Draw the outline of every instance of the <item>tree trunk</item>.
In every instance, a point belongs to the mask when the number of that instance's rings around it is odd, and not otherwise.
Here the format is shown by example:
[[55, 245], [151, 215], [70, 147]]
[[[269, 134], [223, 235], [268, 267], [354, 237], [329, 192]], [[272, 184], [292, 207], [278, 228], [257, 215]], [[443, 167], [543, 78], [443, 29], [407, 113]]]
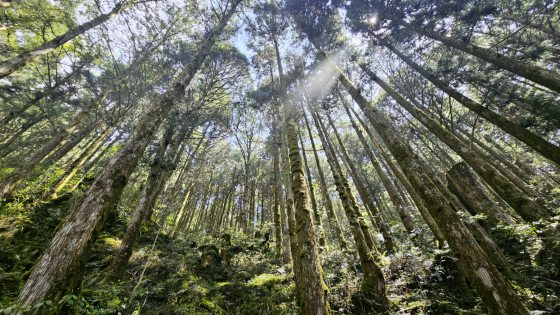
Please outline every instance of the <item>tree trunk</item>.
[[459, 259], [458, 263], [465, 272], [481, 298], [492, 314], [518, 314], [529, 315], [528, 311], [514, 291], [511, 285], [490, 261], [487, 255], [461, 221], [457, 214], [449, 206], [445, 196], [439, 191], [433, 182], [425, 164], [415, 155], [410, 146], [397, 137], [398, 133], [387, 118], [372, 107], [339, 69], [339, 80], [366, 115], [385, 142], [401, 167], [411, 184], [421, 197], [430, 213], [439, 226], [452, 250]]
[[346, 251], [348, 248], [346, 239], [343, 232], [337, 215], [334, 209], [332, 201], [329, 194], [328, 189], [327, 183], [322, 169], [317, 151], [313, 137], [310, 125], [305, 111], [303, 111], [303, 115], [306, 127], [312, 147], [315, 161], [319, 176], [321, 190], [323, 199], [323, 203], [326, 209], [330, 224], [332, 225], [334, 229], [340, 246], [342, 251]]
[[369, 233], [367, 229], [362, 228], [365, 223], [360, 221], [358, 215], [359, 209], [355, 198], [351, 192], [349, 184], [337, 160], [333, 149], [327, 139], [316, 113], [311, 108], [310, 110], [326, 154], [334, 179], [336, 188], [343, 206], [344, 211], [348, 220], [351, 232], [353, 236], [359, 256], [363, 274], [362, 290], [365, 295], [372, 298], [379, 304], [380, 308], [386, 308], [388, 301], [385, 292], [385, 281], [380, 268], [375, 262], [364, 232]]
[[[296, 112], [295, 105], [289, 102], [286, 96], [286, 86], [284, 82], [284, 76], [279, 48], [275, 37], [273, 39], [279, 75], [281, 97], [280, 98], [283, 109], [285, 136], [288, 153], [290, 172], [291, 193], [293, 198], [294, 211], [293, 222], [289, 232], [294, 233], [297, 240], [293, 245], [298, 246], [292, 249], [295, 273], [297, 272], [296, 265], [301, 266], [300, 276], [296, 278], [296, 286], [302, 294], [301, 307], [302, 314], [316, 315], [329, 314], [329, 308], [327, 298], [328, 289], [323, 280], [323, 272], [319, 261], [319, 257], [309, 200], [308, 189], [304, 173], [300, 149], [298, 143]], [[287, 217], [290, 221], [290, 213]]]
[[306, 171], [307, 181], [309, 189], [309, 193], [313, 212], [314, 225], [315, 225], [318, 236], [318, 240], [320, 248], [325, 248], [326, 244], [325, 236], [321, 221], [321, 217], [318, 209], [317, 202], [314, 191], [310, 168], [308, 163], [307, 156], [301, 132], [298, 125], [298, 130], [299, 138], [301, 145], [302, 154], [303, 158], [302, 162]]
[[18, 298], [19, 302], [25, 306], [32, 306], [40, 301], [48, 299], [57, 301], [68, 291], [75, 292], [80, 285], [81, 279], [80, 274], [82, 270], [90, 248], [104, 222], [108, 210], [113, 207], [118, 200], [129, 176], [165, 116], [169, 113], [175, 102], [183, 96], [185, 87], [192, 79], [201, 66], [212, 47], [219, 36], [241, 0], [235, 0], [219, 22], [198, 47], [197, 52], [186, 66], [182, 69], [171, 83], [169, 90], [159, 96], [142, 117], [126, 143], [106, 167], [62, 226], [56, 233], [51, 242], [33, 269]]
[[[176, 117], [168, 117], [169, 124], [160, 143], [155, 157], [152, 163], [146, 184], [143, 189], [136, 207], [129, 222], [118, 251], [115, 255], [109, 269], [109, 278], [114, 279], [121, 278], [125, 272], [136, 241], [140, 233], [141, 225], [145, 222], [150, 220], [156, 200], [165, 184], [171, 175], [174, 168], [178, 149], [184, 139], [189, 128], [188, 124], [184, 124], [177, 133], [173, 133], [178, 123]], [[176, 116], [173, 112], [171, 116]]]
[[448, 188], [459, 197], [461, 201], [473, 215], [479, 214], [483, 214], [487, 217], [486, 221], [489, 228], [494, 228], [499, 224], [504, 224], [508, 225], [515, 224], [516, 220], [492, 198], [484, 188], [484, 185], [477, 178], [468, 165], [464, 162], [458, 162], [445, 174], [448, 181]]
[[413, 240], [417, 238], [415, 234], [415, 225], [413, 219], [406, 211], [407, 204], [403, 198], [399, 194], [396, 187], [387, 175], [382, 168], [381, 164], [373, 154], [371, 151], [363, 134], [352, 117], [351, 113], [349, 109], [350, 105], [338, 91], [338, 95], [344, 107], [352, 125], [365, 151], [388, 194], [390, 199], [398, 214], [405, 229], [411, 236]]
[[[479, 115], [483, 118], [515, 137], [547, 158], [560, 166], [560, 148], [557, 146], [536, 135], [530, 131], [518, 125], [498, 114], [490, 110], [486, 107], [465, 96], [442, 81], [399, 51], [393, 46], [387, 42], [383, 41], [382, 44], [396, 54], [411, 67], [437, 87], [443, 91], [463, 105]], [[362, 69], [367, 68], [362, 65]], [[558, 79], [560, 80], [560, 75]]]
[[0, 79], [5, 77], [23, 67], [28, 63], [39, 57], [49, 53], [71, 40], [83, 34], [87, 31], [105, 22], [118, 14], [133, 2], [125, 1], [120, 1], [109, 13], [103, 14], [75, 28], [68, 30], [65, 34], [58, 36], [51, 40], [32, 50], [23, 53], [11, 59], [0, 62]]
[[55, 199], [59, 193], [73, 177], [79, 170], [82, 166], [96, 151], [101, 145], [103, 141], [110, 133], [114, 129], [110, 128], [106, 128], [96, 139], [94, 143], [90, 144], [80, 155], [77, 159], [74, 160], [66, 170], [62, 177], [55, 183], [53, 185], [48, 195], [49, 195], [51, 199]]
[[186, 190], [184, 196], [183, 196], [181, 205], [177, 214], [175, 218], [173, 227], [171, 231], [170, 236], [172, 238], [174, 238], [176, 234], [179, 227], [184, 219], [185, 211], [187, 209], [187, 205], [191, 199], [190, 199], [193, 186], [189, 186]]
[[354, 109], [350, 107], [351, 110], [358, 121], [374, 144], [383, 159], [392, 171], [395, 176], [404, 187], [412, 199], [424, 220], [438, 241], [438, 247], [443, 247], [445, 240], [444, 236], [431, 215], [425, 205], [420, 195], [415, 190], [400, 168], [386, 152], [383, 146], [377, 139], [373, 133], [365, 123], [354, 110]]
[[382, 87], [400, 105], [424, 125], [435, 135], [466, 161], [501, 197], [527, 221], [536, 221], [550, 215], [548, 210], [539, 205], [513, 184], [480, 156], [468, 148], [469, 147], [452, 134], [443, 128], [420, 109], [416, 108], [372, 72], [364, 66], [361, 66], [370, 78]]
[[[395, 249], [392, 237], [389, 230], [384, 228], [384, 223], [382, 219], [379, 215], [379, 211], [368, 194], [365, 184], [359, 175], [360, 173], [352, 162], [348, 153], [332, 119], [328, 113], [326, 113], [328, 123], [333, 131], [339, 145], [342, 159], [347, 164], [359, 195], [366, 208], [369, 208], [376, 226], [378, 226], [384, 238], [384, 242], [385, 250], [389, 253], [394, 253]], [[375, 244], [367, 227], [359, 211], [357, 214], [361, 228], [369, 248], [373, 250], [375, 248]], [[327, 142], [326, 146], [330, 148], [333, 153], [333, 158], [337, 158], [334, 152], [335, 148], [326, 134], [326, 129], [325, 132], [325, 139]], [[321, 121], [318, 122], [322, 125]], [[347, 193], [351, 193], [349, 190]]]
[[283, 242], [284, 242], [282, 230], [282, 211], [280, 199], [283, 198], [282, 189], [282, 179], [280, 175], [280, 151], [282, 142], [280, 136], [277, 108], [275, 107], [273, 115], [273, 127], [272, 132], [273, 150], [274, 194], [273, 216], [275, 228], [275, 243], [278, 255], [282, 255], [283, 251]]
[[[89, 172], [96, 166], [98, 166], [99, 161], [104, 157], [117, 141], [119, 141], [122, 137], [124, 133], [121, 132], [108, 144], [104, 147], [102, 151], [90, 162], [86, 161], [87, 164], [85, 166], [83, 172], [83, 176], [68, 190], [73, 191], [74, 191], [84, 179], [85, 178], [87, 177]], [[92, 157], [94, 156], [90, 156], [90, 158]]]
[[549, 88], [554, 91], [560, 92], [560, 75], [554, 71], [548, 70], [529, 64], [521, 62], [517, 60], [497, 53], [490, 50], [457, 40], [437, 33], [405, 22], [401, 20], [399, 23], [406, 28], [417, 33], [441, 42], [446, 45], [475, 56], [485, 61], [493, 64], [500, 68], [511, 72], [522, 77]]

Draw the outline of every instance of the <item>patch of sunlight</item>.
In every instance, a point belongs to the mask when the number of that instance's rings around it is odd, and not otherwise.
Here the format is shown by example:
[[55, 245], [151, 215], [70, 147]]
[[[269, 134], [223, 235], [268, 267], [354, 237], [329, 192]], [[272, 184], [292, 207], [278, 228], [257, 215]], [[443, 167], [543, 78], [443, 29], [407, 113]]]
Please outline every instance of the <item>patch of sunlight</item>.
[[408, 302], [406, 308], [403, 309], [403, 311], [411, 311], [420, 309], [420, 310], [424, 309], [427, 305], [427, 302], [424, 300], [419, 300], [421, 301], [416, 301]]
[[231, 284], [230, 282], [226, 281], [222, 282], [219, 282], [215, 285], [218, 287], [223, 287]]
[[106, 237], [102, 238], [102, 240], [103, 243], [110, 246], [114, 249], [118, 249], [120, 246], [122, 241], [123, 240], [112, 237]]
[[259, 286], [273, 284], [279, 283], [283, 282], [286, 278], [286, 276], [284, 275], [268, 274], [264, 273], [254, 277], [248, 282], [249, 286]]
[[203, 307], [211, 311], [216, 314], [223, 314], [223, 311], [218, 305], [211, 301], [207, 299], [202, 299], [200, 303], [202, 307]]

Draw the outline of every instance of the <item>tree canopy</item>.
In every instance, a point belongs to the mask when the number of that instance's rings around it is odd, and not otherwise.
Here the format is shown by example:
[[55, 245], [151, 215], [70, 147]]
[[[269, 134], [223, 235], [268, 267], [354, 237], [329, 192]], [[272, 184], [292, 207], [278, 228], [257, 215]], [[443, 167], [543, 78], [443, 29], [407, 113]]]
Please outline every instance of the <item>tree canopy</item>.
[[560, 310], [560, 9], [558, 1], [519, 0], [403, 1], [351, 0], [28, 0], [0, 0], [0, 314], [558, 314]]

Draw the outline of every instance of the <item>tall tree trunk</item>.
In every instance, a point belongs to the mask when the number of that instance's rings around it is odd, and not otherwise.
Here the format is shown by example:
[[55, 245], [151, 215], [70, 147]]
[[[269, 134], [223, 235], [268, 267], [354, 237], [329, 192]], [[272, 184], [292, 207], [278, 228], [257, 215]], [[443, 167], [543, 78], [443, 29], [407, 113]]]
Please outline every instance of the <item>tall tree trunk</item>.
[[62, 177], [54, 183], [51, 189], [48, 194], [51, 199], [55, 199], [59, 193], [79, 170], [83, 165], [96, 151], [101, 145], [103, 141], [110, 133], [114, 129], [110, 128], [106, 128], [101, 134], [97, 136], [96, 140], [91, 144], [81, 153], [79, 157], [74, 160], [66, 170]]
[[[485, 156], [490, 161], [497, 160], [492, 162], [500, 166], [500, 162], [507, 167], [508, 173], [504, 172], [496, 166], [500, 171], [520, 188], [522, 189], [526, 187], [531, 179], [531, 174], [535, 172], [528, 169], [523, 169], [513, 163], [501, 152], [497, 151], [481, 141], [471, 134], [467, 133], [462, 127], [457, 127], [458, 133], [458, 137], [462, 139], [465, 143], [474, 142], [474, 147], [480, 155]], [[513, 179], [509, 174], [512, 174], [517, 180]], [[520, 180], [522, 184], [517, 184]]]
[[347, 242], [343, 232], [337, 215], [334, 209], [333, 205], [332, 200], [328, 191], [328, 186], [321, 166], [320, 161], [315, 143], [309, 122], [306, 114], [303, 109], [303, 114], [304, 120], [309, 137], [312, 147], [316, 166], [318, 171], [320, 183], [321, 190], [323, 199], [323, 203], [326, 209], [330, 224], [332, 225], [335, 231], [341, 250], [346, 251], [348, 248]]
[[[560, 166], [560, 148], [557, 146], [536, 135], [530, 131], [516, 124], [504, 117], [490, 110], [486, 107], [465, 96], [445, 83], [434, 75], [416, 63], [411, 59], [398, 50], [392, 45], [386, 41], [382, 41], [383, 45], [396, 54], [411, 67], [433, 84], [463, 105], [479, 115], [483, 118], [515, 137], [547, 158]], [[362, 69], [367, 72], [371, 72], [365, 65], [361, 65]], [[559, 84], [560, 89], [560, 76], [558, 76]]]
[[0, 62], [0, 79], [5, 77], [23, 67], [28, 63], [39, 57], [49, 53], [73, 39], [83, 34], [87, 31], [105, 22], [118, 14], [134, 1], [121, 1], [109, 12], [101, 15], [75, 28], [69, 30], [65, 33], [29, 51], [23, 53], [11, 59]]
[[[83, 173], [82, 177], [68, 190], [73, 191], [80, 185], [80, 184], [88, 175], [89, 172], [97, 166], [98, 166], [99, 162], [108, 152], [113, 146], [113, 145], [121, 139], [124, 134], [125, 133], [121, 132], [116, 136], [115, 136], [113, 140], [105, 146], [101, 152], [92, 160], [88, 162], [87, 160], [85, 166], [82, 173]], [[90, 158], [92, 157], [94, 156], [90, 156]], [[105, 163], [100, 163], [103, 164]]]
[[[332, 119], [327, 111], [326, 113], [327, 120], [338, 142], [342, 160], [346, 162], [361, 200], [367, 209], [369, 208], [375, 223], [378, 227], [384, 238], [385, 250], [389, 253], [394, 253], [395, 249], [395, 246], [392, 241], [393, 240], [389, 229], [384, 228], [384, 223], [382, 219], [379, 215], [379, 211], [368, 194], [365, 183], [359, 175], [360, 173], [352, 162], [348, 153]], [[370, 249], [374, 248], [375, 244], [367, 227], [359, 211], [357, 214], [362, 231]], [[327, 141], [327, 147], [331, 148], [333, 158], [336, 158], [335, 147], [330, 141], [327, 134], [324, 126], [322, 126], [325, 134], [325, 141]], [[321, 121], [318, 122], [322, 125]], [[351, 193], [349, 190], [347, 193]]]
[[459, 258], [458, 262], [475, 288], [480, 297], [491, 312], [497, 314], [518, 314], [529, 315], [528, 311], [514, 291], [511, 285], [491, 262], [487, 255], [461, 221], [457, 214], [450, 207], [446, 198], [437, 188], [433, 182], [425, 164], [415, 155], [410, 146], [397, 137], [398, 133], [387, 118], [375, 109], [370, 104], [353, 85], [339, 68], [339, 80], [354, 100], [358, 104], [387, 145], [401, 167], [411, 184], [422, 198], [427, 208], [443, 233], [454, 254]]
[[364, 129], [375, 146], [380, 155], [387, 164], [399, 182], [403, 185], [415, 204], [424, 220], [436, 238], [439, 248], [443, 247], [445, 241], [445, 237], [437, 225], [437, 224], [429, 212], [424, 202], [419, 194], [415, 190], [400, 168], [386, 152], [384, 147], [365, 123], [359, 116], [351, 106], [350, 108], [352, 112], [360, 124]]
[[309, 166], [306, 152], [301, 132], [298, 125], [298, 130], [299, 138], [301, 145], [303, 160], [302, 160], [306, 173], [309, 192], [313, 214], [314, 223], [316, 227], [316, 232], [318, 235], [318, 240], [320, 248], [325, 248], [326, 244], [325, 236], [321, 221], [321, 217], [318, 208], [317, 201], [315, 195], [313, 184], [313, 180], [311, 175], [311, 171]]
[[186, 136], [189, 127], [186, 123], [174, 134], [174, 130], [178, 124], [176, 114], [172, 113], [168, 120], [169, 124], [159, 145], [157, 153], [152, 163], [146, 184], [143, 189], [137, 205], [128, 224], [119, 249], [115, 255], [109, 268], [109, 277], [112, 279], [117, 279], [123, 276], [126, 269], [136, 241], [140, 233], [141, 225], [145, 222], [150, 220], [156, 200], [165, 184], [169, 178], [171, 176], [179, 146]]
[[280, 151], [282, 142], [280, 136], [277, 108], [275, 106], [273, 116], [273, 127], [272, 131], [273, 151], [273, 178], [274, 194], [273, 217], [275, 228], [275, 243], [278, 255], [282, 255], [284, 250], [283, 246], [284, 238], [282, 228], [282, 211], [280, 198], [283, 198], [282, 189], [282, 178], [280, 175]]
[[280, 164], [278, 152], [274, 152], [274, 157], [273, 165], [274, 171], [274, 179], [273, 177], [274, 185], [274, 196], [273, 213], [273, 217], [275, 229], [275, 243], [278, 256], [283, 254], [283, 245], [282, 220], [282, 212], [280, 199], [282, 198], [282, 190], [280, 174], [280, 169], [279, 164]]
[[372, 298], [379, 304], [380, 308], [386, 308], [388, 301], [385, 292], [385, 282], [382, 271], [375, 261], [371, 251], [371, 247], [367, 244], [365, 233], [369, 233], [367, 229], [362, 228], [365, 223], [360, 221], [358, 216], [359, 210], [356, 200], [352, 193], [348, 182], [338, 162], [334, 151], [329, 142], [317, 116], [316, 112], [311, 109], [310, 110], [326, 154], [334, 179], [336, 188], [343, 206], [344, 211], [348, 220], [351, 232], [354, 239], [360, 260], [363, 274], [362, 290], [365, 295]]
[[387, 84], [378, 77], [366, 67], [362, 67], [369, 77], [383, 88], [398, 104], [404, 108], [430, 130], [435, 135], [466, 161], [514, 210], [527, 221], [536, 221], [550, 215], [548, 210], [538, 204], [529, 197], [481, 157], [471, 150], [460, 140], [442, 127], [419, 108], [417, 108], [406, 100]]
[[75, 292], [80, 285], [81, 279], [80, 274], [90, 248], [104, 222], [107, 212], [118, 200], [129, 176], [163, 119], [172, 109], [176, 100], [180, 99], [184, 94], [184, 90], [201, 66], [212, 47], [236, 9], [241, 0], [235, 0], [213, 30], [209, 32], [188, 64], [182, 69], [171, 83], [169, 90], [158, 97], [142, 117], [126, 143], [106, 167], [65, 222], [63, 226], [57, 231], [50, 244], [38, 261], [18, 297], [19, 303], [25, 306], [32, 306], [40, 301], [48, 299], [57, 301], [68, 291]]
[[403, 225], [413, 240], [417, 238], [417, 235], [414, 235], [415, 231], [415, 225], [411, 216], [406, 212], [407, 204], [403, 198], [399, 195], [398, 190], [382, 168], [381, 164], [373, 154], [362, 132], [358, 127], [351, 114], [349, 109], [350, 105], [338, 91], [338, 95], [344, 107], [352, 125], [367, 155], [387, 192], [392, 203], [396, 210]]
[[281, 98], [281, 102], [283, 106], [285, 135], [290, 168], [291, 193], [293, 197], [295, 226], [290, 227], [290, 231], [295, 233], [297, 239], [296, 248], [292, 249], [294, 265], [299, 264], [301, 268], [300, 282], [296, 284], [302, 294], [301, 309], [303, 314], [315, 315], [328, 314], [329, 310], [327, 299], [328, 288], [323, 280], [323, 272], [319, 261], [319, 257], [309, 200], [308, 189], [303, 168], [300, 149], [298, 143], [297, 122], [296, 117], [297, 111], [295, 106], [287, 100], [281, 57], [277, 40], [273, 37], [276, 58], [279, 75]]
[[184, 219], [185, 211], [189, 202], [191, 199], [191, 193], [194, 185], [190, 185], [185, 191], [185, 193], [182, 199], [182, 202], [175, 218], [173, 227], [171, 231], [170, 236], [172, 238], [174, 238], [176, 234], [179, 227]]
[[477, 178], [468, 165], [464, 162], [459, 162], [446, 172], [446, 176], [450, 190], [458, 196], [462, 202], [473, 215], [480, 214], [484, 214], [488, 218], [484, 221], [487, 222], [489, 228], [494, 228], [499, 224], [504, 224], [508, 225], [515, 224], [516, 220], [492, 198], [490, 194], [484, 189], [484, 185]]
[[430, 30], [400, 20], [400, 24], [406, 28], [417, 33], [441, 42], [446, 45], [475, 56], [485, 61], [493, 64], [500, 68], [511, 72], [522, 77], [549, 88], [554, 91], [560, 92], [560, 75], [556, 72], [529, 64], [521, 62], [515, 59], [505, 56], [499, 54], [490, 50], [442, 35]]

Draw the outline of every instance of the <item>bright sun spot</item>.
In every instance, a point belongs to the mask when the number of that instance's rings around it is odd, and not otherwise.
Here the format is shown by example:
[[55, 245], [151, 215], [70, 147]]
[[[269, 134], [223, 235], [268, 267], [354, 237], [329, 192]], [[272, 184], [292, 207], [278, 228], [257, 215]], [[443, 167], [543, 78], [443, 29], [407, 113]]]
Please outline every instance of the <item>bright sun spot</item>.
[[360, 40], [359, 36], [354, 35], [350, 36], [350, 38], [349, 43], [350, 41], [350, 46], [355, 47], [361, 44], [361, 38]]
[[376, 24], [378, 20], [377, 14], [374, 14], [370, 16], [366, 19], [366, 21], [369, 25], [373, 25], [372, 26]]

